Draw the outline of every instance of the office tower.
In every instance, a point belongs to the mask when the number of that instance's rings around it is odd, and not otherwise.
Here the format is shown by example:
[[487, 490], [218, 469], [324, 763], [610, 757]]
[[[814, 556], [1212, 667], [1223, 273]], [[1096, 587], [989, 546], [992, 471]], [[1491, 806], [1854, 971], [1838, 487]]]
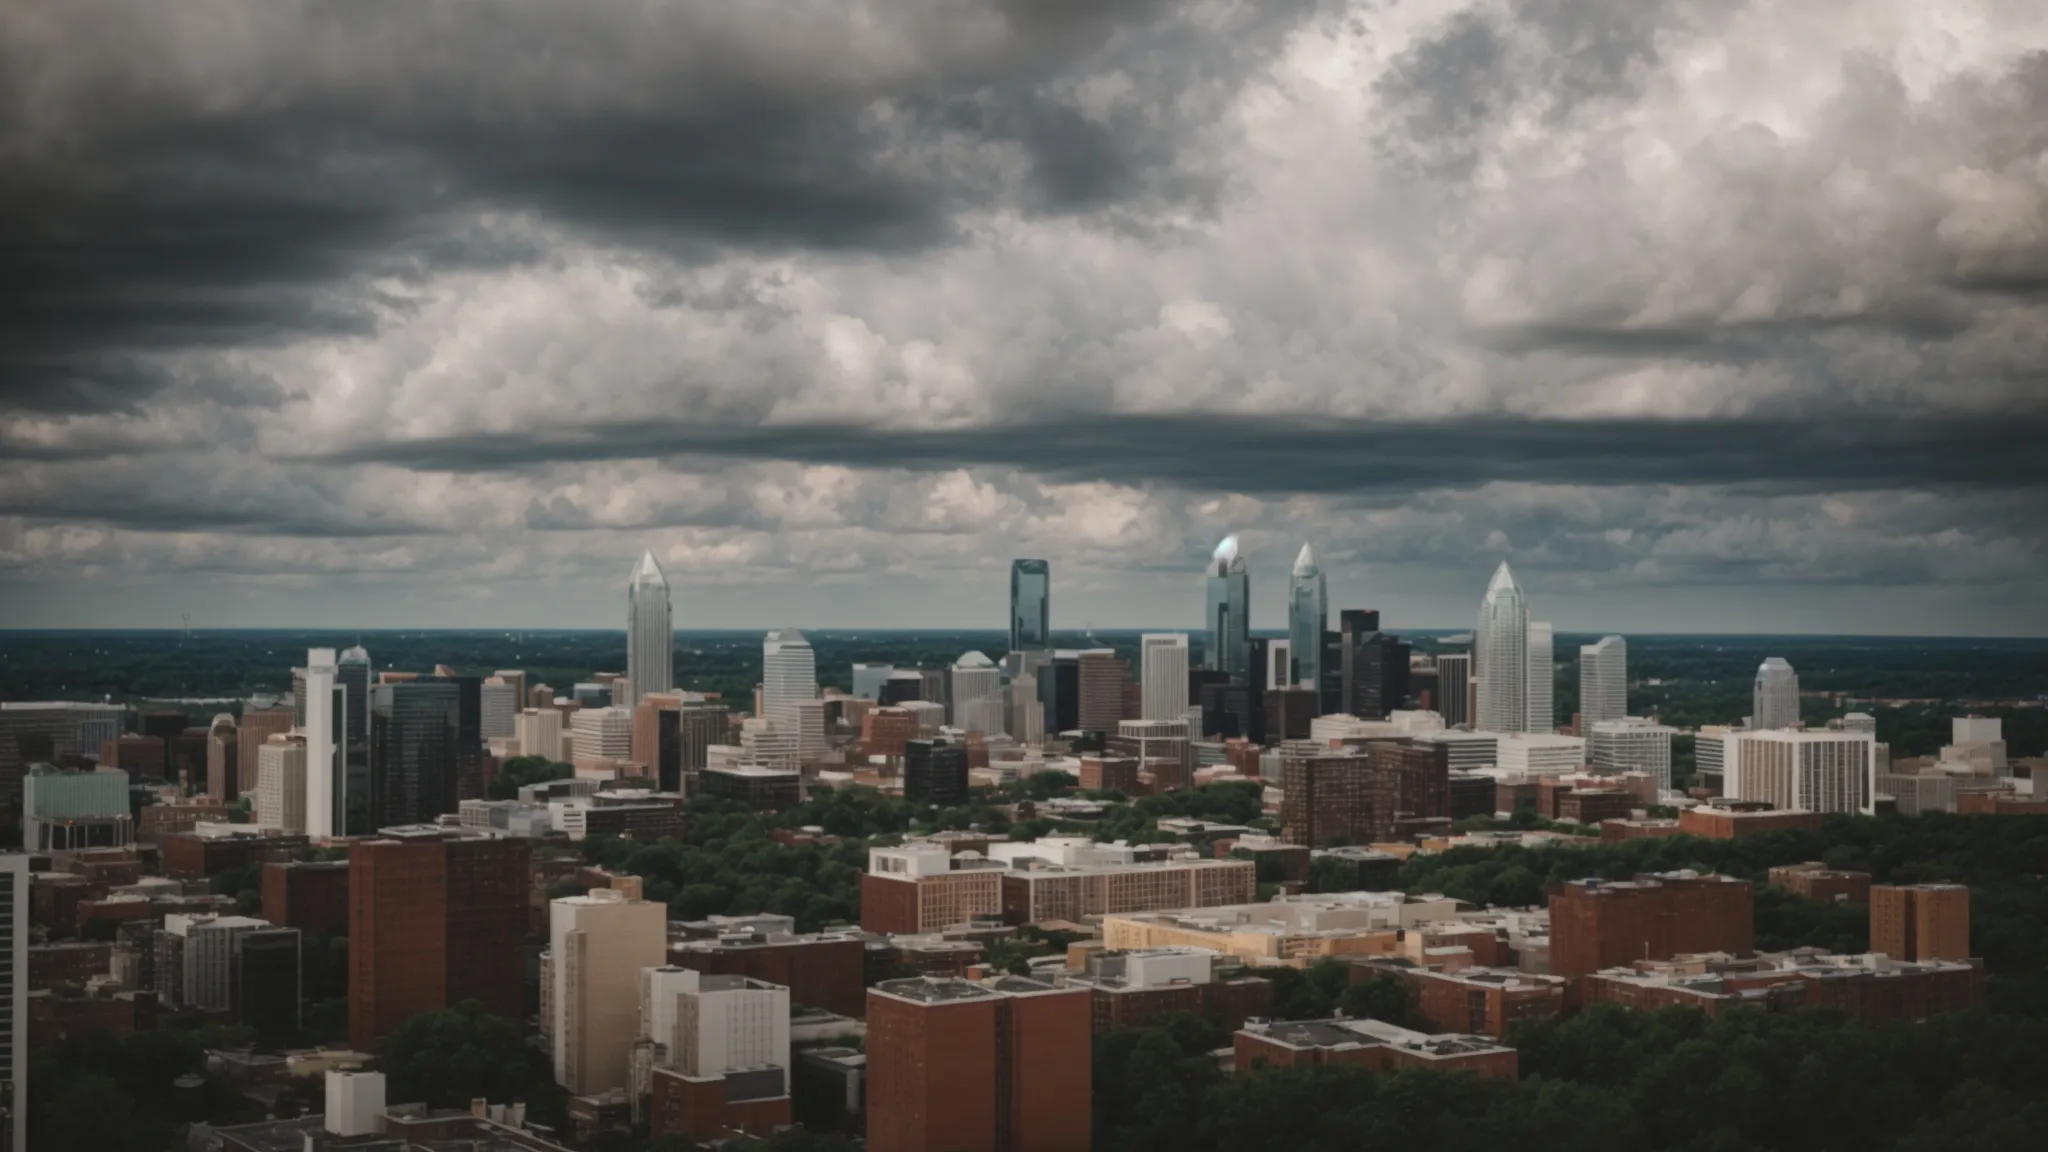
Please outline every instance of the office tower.
[[0, 1051], [0, 1138], [6, 1141], [0, 1152], [27, 1152], [26, 1130], [28, 1063], [28, 947], [30, 935], [30, 857], [24, 853], [0, 853], [0, 1037], [7, 1041]]
[[519, 712], [517, 688], [496, 675], [483, 680], [479, 688], [481, 714], [480, 733], [485, 740], [510, 738], [516, 736], [516, 717]]
[[562, 747], [563, 713], [551, 707], [525, 709], [515, 718], [515, 736], [522, 756], [539, 756], [551, 761], [560, 761], [564, 759]]
[[1436, 708], [1448, 728], [1469, 725], [1473, 722], [1472, 708], [1471, 659], [1469, 653], [1441, 653], [1436, 657], [1438, 698]]
[[1046, 737], [1044, 708], [1039, 696], [1040, 686], [1035, 672], [1025, 672], [1014, 678], [1010, 687], [1010, 732], [1019, 742], [1028, 746], [1042, 745]]
[[1054, 652], [1049, 660], [1037, 669], [1037, 683], [1039, 699], [1044, 716], [1042, 728], [1049, 738], [1076, 729], [1079, 723], [1079, 654], [1065, 649]]
[[164, 930], [173, 940], [173, 946], [181, 955], [178, 1002], [181, 1007], [224, 1012], [235, 1008], [235, 983], [234, 964], [236, 939], [243, 934], [273, 927], [268, 921], [245, 916], [177, 913], [165, 916]]
[[1764, 802], [1779, 810], [1872, 814], [1876, 783], [1876, 746], [1869, 734], [1852, 732], [1770, 730], [1730, 733], [1723, 742], [1724, 795], [1734, 799]]
[[1042, 559], [1015, 559], [1012, 564], [1010, 580], [1010, 652], [1036, 651], [1050, 648], [1049, 581], [1049, 562]]
[[373, 828], [433, 822], [439, 815], [457, 811], [457, 789], [460, 689], [453, 680], [425, 679], [417, 681], [377, 685], [372, 692], [371, 773], [370, 821]]
[[1527, 646], [1528, 673], [1527, 684], [1529, 716], [1527, 730], [1533, 733], [1554, 733], [1556, 729], [1554, 691], [1554, 644], [1552, 624], [1538, 621], [1529, 623]]
[[630, 760], [632, 753], [633, 720], [631, 711], [624, 708], [606, 707], [581, 709], [570, 715], [573, 750], [573, 762], [581, 769], [596, 771], [605, 763], [616, 765]]
[[1129, 664], [1108, 648], [1080, 652], [1077, 657], [1077, 725], [1083, 731], [1106, 733], [1115, 731], [1119, 721], [1125, 718], [1122, 713], [1124, 685], [1129, 678]]
[[230, 1003], [237, 1021], [253, 1029], [260, 1043], [280, 1047], [296, 1039], [300, 1029], [302, 996], [302, 942], [300, 930], [287, 927], [268, 926], [234, 934], [232, 939]]
[[968, 759], [965, 745], [943, 740], [913, 739], [906, 742], [903, 758], [903, 797], [912, 804], [948, 807], [963, 805], [968, 801]]
[[855, 663], [851, 665], [851, 694], [859, 698], [878, 701], [883, 687], [890, 679], [895, 670], [892, 665]]
[[1660, 791], [1671, 789], [1671, 749], [1676, 730], [1648, 719], [1625, 717], [1621, 719], [1597, 721], [1584, 730], [1588, 731], [1587, 757], [1592, 770], [1602, 774], [1617, 774], [1625, 772], [1643, 772], [1653, 776]]
[[338, 664], [334, 649], [313, 649], [308, 651], [301, 705], [304, 715], [304, 825], [302, 830], [317, 840], [342, 833], [340, 822], [346, 813], [346, 799], [340, 792], [345, 783], [345, 767], [340, 759], [346, 743], [346, 699], [337, 684]]
[[1751, 954], [1755, 940], [1751, 884], [1716, 874], [1702, 875], [1689, 871], [1639, 875], [1632, 881], [1576, 880], [1554, 888], [1549, 897], [1551, 928], [1550, 975], [1576, 979], [1607, 968], [1626, 967], [1642, 960], [1669, 959], [1677, 955], [1720, 952], [1741, 958]]
[[650, 551], [645, 553], [629, 578], [627, 624], [628, 651], [626, 676], [630, 698], [611, 701], [629, 709], [636, 703], [639, 695], [651, 692], [668, 693], [674, 689], [674, 629], [669, 585]]
[[1753, 711], [1749, 726], [1756, 730], [1790, 729], [1798, 726], [1801, 719], [1797, 673], [1783, 658], [1771, 657], [1762, 662], [1756, 676], [1753, 693]]
[[1342, 704], [1341, 710], [1367, 720], [1380, 720], [1405, 706], [1411, 690], [1409, 686], [1411, 647], [1397, 637], [1380, 631], [1379, 612], [1368, 610], [1346, 610], [1340, 613]]
[[[816, 699], [818, 694], [813, 648], [799, 631], [792, 627], [768, 633], [763, 645], [763, 716], [783, 732], [800, 736], [799, 703]], [[823, 752], [821, 730], [819, 747], [803, 749], [804, 754], [813, 757]]]
[[455, 797], [458, 802], [465, 799], [482, 799], [484, 795], [483, 763], [486, 750], [482, 730], [481, 677], [442, 674], [439, 678], [455, 685], [457, 692], [457, 727], [455, 745]]
[[1579, 711], [1581, 735], [1599, 722], [1620, 720], [1627, 717], [1627, 652], [1625, 639], [1610, 634], [1594, 644], [1580, 647], [1580, 675]]
[[1289, 604], [1288, 646], [1292, 668], [1291, 674], [1283, 680], [1268, 681], [1273, 686], [1297, 684], [1315, 687], [1321, 684], [1322, 636], [1327, 627], [1328, 609], [1326, 579], [1309, 545], [1304, 543], [1291, 574]]
[[987, 985], [949, 978], [921, 977], [883, 981], [868, 991], [868, 1147], [894, 1152], [1086, 1152], [1091, 1146], [1092, 996], [1086, 987], [1061, 988], [1013, 975]]
[[239, 766], [238, 731], [231, 714], [222, 713], [215, 716], [209, 726], [207, 740], [207, 778], [206, 795], [215, 802], [227, 803], [239, 798]]
[[1268, 690], [1263, 696], [1266, 715], [1265, 732], [1268, 740], [1274, 742], [1296, 739], [1308, 739], [1311, 726], [1318, 714], [1317, 693], [1301, 685]]
[[876, 699], [877, 703], [887, 706], [925, 699], [926, 688], [922, 673], [915, 669], [892, 669], [888, 679], [879, 687]]
[[259, 753], [259, 775], [262, 783], [257, 788], [254, 806], [256, 823], [261, 826], [296, 833], [307, 833], [310, 784], [308, 742], [302, 737], [280, 734], [272, 737]]
[[644, 766], [647, 774], [662, 791], [680, 791], [682, 787], [683, 734], [681, 725], [682, 693], [643, 694], [634, 711], [634, 732], [631, 751], [631, 760]]
[[242, 794], [252, 794], [260, 785], [260, 755], [270, 736], [288, 732], [295, 724], [294, 709], [282, 707], [268, 708], [244, 708], [238, 726], [238, 788]]
[[1970, 900], [1968, 887], [1955, 884], [1919, 884], [1915, 885], [1872, 885], [1869, 890], [1870, 952], [1882, 954], [1895, 961], [1916, 962], [1935, 960], [1965, 961], [1970, 958]]
[[378, 1041], [412, 1016], [475, 998], [495, 1014], [517, 1020], [524, 1015], [525, 961], [521, 948], [526, 938], [531, 884], [531, 848], [524, 838], [463, 837], [440, 829], [387, 829], [376, 838], [352, 841], [349, 847], [349, 1041], [356, 1051], [373, 1052]]
[[1314, 849], [1340, 845], [1363, 845], [1392, 839], [1399, 798], [1399, 774], [1374, 764], [1362, 751], [1325, 752], [1284, 750], [1281, 769], [1282, 808], [1280, 816], [1282, 836], [1287, 842]]
[[1143, 720], [1176, 721], [1183, 719], [1189, 702], [1188, 688], [1189, 656], [1188, 635], [1179, 633], [1148, 633], [1141, 636], [1140, 660]]
[[703, 701], [684, 703], [679, 716], [680, 758], [682, 791], [692, 792], [699, 775], [708, 764], [710, 745], [727, 743], [730, 738], [730, 715], [721, 703]]
[[1529, 729], [1528, 652], [1529, 628], [1525, 598], [1505, 560], [1494, 574], [1482, 602], [1474, 638], [1477, 730], [1492, 732], [1520, 732]]
[[639, 1043], [650, 1063], [645, 1090], [650, 1097], [650, 1135], [657, 1140], [674, 1134], [698, 1143], [710, 1143], [735, 1130], [767, 1135], [791, 1120], [790, 1039], [791, 989], [741, 975], [714, 975], [684, 967], [666, 966], [641, 970], [640, 976]]
[[951, 668], [955, 723], [961, 729], [999, 736], [1007, 731], [1000, 668], [982, 652], [971, 651], [962, 655]]
[[633, 1043], [639, 1031], [639, 984], [641, 970], [663, 966], [667, 955], [666, 905], [637, 898], [615, 888], [600, 888], [583, 895], [553, 900], [550, 910], [550, 946], [547, 962], [550, 1013], [549, 1032], [556, 1080], [575, 1095], [628, 1087]]
[[1249, 578], [1247, 562], [1239, 552], [1238, 538], [1233, 535], [1223, 539], [1216, 548], [1208, 568], [1205, 625], [1207, 632], [1207, 668], [1224, 672], [1236, 682], [1249, 684], [1251, 679], [1250, 657]]

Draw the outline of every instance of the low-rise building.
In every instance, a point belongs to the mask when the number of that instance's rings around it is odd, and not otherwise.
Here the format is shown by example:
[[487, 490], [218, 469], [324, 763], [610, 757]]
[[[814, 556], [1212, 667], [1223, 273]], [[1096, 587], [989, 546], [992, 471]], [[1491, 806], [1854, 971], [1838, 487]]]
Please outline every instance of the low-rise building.
[[1810, 899], [1865, 905], [1870, 903], [1871, 877], [1868, 872], [1830, 869], [1819, 861], [1775, 867], [1768, 871], [1768, 883]]
[[1234, 1030], [1249, 1020], [1271, 1014], [1272, 983], [1262, 978], [1240, 976], [1241, 966], [1235, 959], [1207, 949], [1172, 947], [1129, 951], [1094, 950], [1085, 958], [1083, 972], [1063, 976], [1066, 986], [1087, 988], [1091, 993], [1094, 1031], [1140, 1026], [1167, 1012], [1182, 1012], [1201, 1015]]
[[1777, 1011], [1817, 1007], [1836, 1008], [1865, 1021], [1920, 1020], [1939, 1013], [1969, 1011], [1982, 1005], [1982, 973], [1974, 963], [1954, 961], [1901, 962], [1880, 954], [1839, 955], [1812, 948], [1740, 958], [1721, 953], [1691, 954], [1598, 971], [1580, 979], [1578, 991], [1581, 1004], [1611, 1003], [1646, 1010], [1676, 1005], [1696, 1007], [1711, 1014], [1735, 1006]]
[[1337, 1019], [1317, 1021], [1263, 1022], [1250, 1025], [1234, 1034], [1233, 1065], [1241, 1075], [1261, 1068], [1335, 1064], [1363, 1067], [1371, 1071], [1394, 1071], [1411, 1067], [1446, 1072], [1469, 1072], [1489, 1079], [1518, 1080], [1518, 1056], [1515, 1050], [1478, 1035], [1432, 1035], [1416, 1032], [1375, 1019]]
[[1525, 972], [1515, 969], [1454, 963], [1440, 969], [1380, 961], [1360, 961], [1352, 965], [1352, 983], [1360, 983], [1382, 976], [1400, 980], [1416, 994], [1419, 1010], [1438, 1031], [1504, 1038], [1512, 1025], [1521, 1021], [1562, 1016], [1566, 1009], [1567, 981], [1560, 977]]
[[1746, 808], [1715, 806], [1702, 806], [1685, 810], [1679, 817], [1680, 830], [1684, 834], [1713, 839], [1731, 839], [1773, 831], [1818, 831], [1825, 817], [1819, 812], [1773, 810], [1768, 808]]
[[1401, 952], [1403, 930], [1438, 921], [1459, 920], [1459, 902], [1442, 896], [1410, 898], [1398, 892], [1352, 892], [1277, 899], [1264, 903], [1104, 916], [1102, 926], [1105, 949], [1130, 950], [1183, 947], [1206, 949], [1233, 956], [1246, 965], [1304, 967], [1323, 958], [1362, 955], [1392, 956]]

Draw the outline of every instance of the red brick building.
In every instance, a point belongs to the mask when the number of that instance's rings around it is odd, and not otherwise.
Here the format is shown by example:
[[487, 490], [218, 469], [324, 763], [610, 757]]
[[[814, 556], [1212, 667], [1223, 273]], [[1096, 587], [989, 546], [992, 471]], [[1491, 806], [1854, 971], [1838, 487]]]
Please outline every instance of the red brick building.
[[530, 847], [523, 839], [458, 838], [434, 829], [353, 842], [350, 847], [349, 993], [350, 1043], [359, 1051], [373, 1051], [376, 1042], [412, 1016], [467, 999], [479, 1000], [493, 1013], [517, 1019], [524, 1009], [524, 966], [521, 951], [526, 929]]
[[189, 880], [206, 879], [221, 872], [277, 860], [289, 860], [310, 846], [304, 834], [266, 835], [255, 829], [238, 828], [225, 834], [202, 835], [196, 832], [171, 833], [164, 836], [160, 844], [160, 858], [164, 874], [174, 879]]
[[1801, 864], [1770, 868], [1768, 874], [1769, 883], [1810, 899], [1864, 905], [1870, 903], [1871, 877], [1867, 872], [1828, 869], [1823, 863], [1810, 862]]
[[1282, 762], [1281, 836], [1287, 841], [1314, 849], [1337, 844], [1368, 844], [1392, 837], [1401, 792], [1398, 772], [1375, 763], [1363, 753], [1286, 754]]
[[1086, 1152], [1091, 1147], [1092, 1037], [1090, 996], [1085, 989], [1064, 989], [1016, 976], [984, 983], [926, 978], [886, 981], [868, 991], [868, 1143], [871, 1148], [905, 1152]]
[[785, 1069], [763, 1069], [761, 1074], [742, 1072], [696, 1078], [672, 1068], [657, 1068], [652, 1071], [649, 1113], [650, 1135], [656, 1139], [677, 1134], [699, 1145], [742, 1135], [763, 1138], [792, 1123], [792, 1101], [784, 1086]]
[[1698, 807], [1682, 811], [1679, 818], [1681, 833], [1705, 838], [1730, 839], [1772, 831], [1817, 831], [1823, 823], [1823, 814], [1803, 811], [1744, 810], [1716, 807]]
[[110, 972], [112, 957], [112, 944], [103, 942], [67, 941], [52, 944], [32, 945], [27, 949], [27, 976], [29, 991], [48, 989], [60, 984], [81, 985], [93, 977]]
[[862, 718], [861, 752], [865, 755], [903, 756], [908, 741], [918, 737], [919, 724], [917, 715], [909, 710], [893, 707], [881, 707], [868, 710]]
[[1398, 811], [1413, 816], [1427, 818], [1450, 818], [1448, 745], [1407, 743], [1391, 741], [1372, 741], [1365, 745], [1365, 752], [1375, 765], [1396, 776], [1398, 791], [1396, 803]]
[[1078, 785], [1081, 789], [1114, 791], [1133, 797], [1141, 793], [1139, 778], [1140, 763], [1136, 758], [1115, 756], [1094, 755], [1080, 757]]
[[788, 987], [791, 1004], [820, 1008], [844, 1016], [860, 1016], [866, 1011], [865, 979], [866, 945], [859, 936], [828, 934], [790, 935], [753, 933], [671, 943], [669, 963], [713, 975], [739, 975]]
[[1622, 790], [1569, 788], [1556, 797], [1556, 819], [1571, 820], [1588, 825], [1602, 824], [1606, 820], [1626, 817], [1641, 804], [1637, 797]]
[[1748, 961], [1719, 957], [1681, 957], [1670, 963], [1652, 962], [1590, 974], [1577, 983], [1581, 1004], [1614, 1003], [1644, 1011], [1674, 1005], [1695, 1007], [1710, 1014], [1735, 1006], [1785, 1011], [1814, 1007], [1834, 1008], [1866, 1021], [1921, 1020], [1940, 1013], [1970, 1011], [1982, 1005], [1982, 975], [1974, 964], [1953, 962], [1899, 963], [1878, 955], [1840, 956], [1804, 949]]
[[1958, 814], [1975, 815], [2048, 815], [2048, 798], [2022, 798], [2008, 793], [1976, 792], [1958, 792], [1956, 800]]
[[1870, 950], [1901, 961], [1968, 960], [1970, 952], [1970, 927], [1969, 890], [1966, 886], [1951, 884], [1927, 884], [1899, 886], [1882, 885], [1869, 888], [1870, 918]]
[[274, 924], [317, 935], [339, 935], [348, 933], [350, 904], [348, 861], [335, 861], [267, 863], [263, 870], [262, 893], [262, 917]]
[[1751, 884], [1720, 875], [1677, 872], [1639, 875], [1630, 882], [1580, 880], [1561, 885], [1550, 894], [1551, 940], [1550, 973], [1570, 979], [1646, 959], [1667, 959], [1681, 953], [1721, 952], [1745, 957], [1753, 951], [1754, 930]]
[[1233, 1036], [1234, 1068], [1240, 1075], [1265, 1067], [1293, 1067], [1309, 1065], [1354, 1065], [1374, 1072], [1417, 1068], [1449, 1072], [1469, 1072], [1485, 1078], [1518, 1080], [1518, 1056], [1514, 1049], [1501, 1046], [1481, 1037], [1465, 1035], [1428, 1036], [1373, 1019], [1277, 1022], [1244, 1028]]
[[1600, 838], [1603, 844], [1637, 839], [1660, 838], [1678, 835], [1682, 832], [1680, 822], [1674, 819], [1650, 819], [1608, 818], [1600, 821]]
[[1504, 1038], [1511, 1026], [1518, 1021], [1560, 1016], [1565, 1014], [1567, 983], [1562, 977], [1522, 973], [1514, 970], [1479, 966], [1440, 971], [1381, 962], [1354, 962], [1351, 974], [1352, 983], [1366, 982], [1384, 975], [1401, 980], [1416, 994], [1420, 1011], [1438, 1031]]

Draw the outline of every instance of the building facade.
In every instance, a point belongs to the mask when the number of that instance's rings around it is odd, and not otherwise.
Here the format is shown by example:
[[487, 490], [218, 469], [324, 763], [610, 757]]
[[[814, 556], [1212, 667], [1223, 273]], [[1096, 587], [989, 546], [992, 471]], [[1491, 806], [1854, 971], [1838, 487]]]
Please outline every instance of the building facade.
[[1579, 731], [1582, 735], [1597, 723], [1627, 718], [1627, 646], [1623, 637], [1610, 635], [1591, 645], [1581, 646], [1580, 653]]
[[1478, 730], [1499, 733], [1527, 731], [1530, 712], [1530, 697], [1528, 687], [1529, 655], [1529, 624], [1526, 600], [1506, 561], [1495, 572], [1483, 599], [1474, 635], [1474, 657], [1477, 698], [1474, 702]]

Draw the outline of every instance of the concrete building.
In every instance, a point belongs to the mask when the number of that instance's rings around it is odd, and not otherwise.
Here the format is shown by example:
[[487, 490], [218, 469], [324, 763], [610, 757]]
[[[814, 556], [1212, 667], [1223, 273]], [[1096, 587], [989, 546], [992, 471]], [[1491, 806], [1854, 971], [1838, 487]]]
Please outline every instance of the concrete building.
[[640, 696], [649, 693], [667, 693], [673, 691], [674, 659], [674, 628], [669, 584], [650, 551], [646, 553], [629, 577], [626, 627], [628, 644], [626, 677], [627, 689], [626, 698], [611, 702], [630, 711]]
[[35, 852], [94, 847], [122, 847], [135, 841], [130, 802], [130, 776], [123, 770], [63, 772], [38, 765], [20, 776], [23, 845]]
[[655, 1139], [676, 1134], [700, 1144], [743, 1133], [762, 1137], [791, 1122], [790, 996], [787, 988], [742, 976], [704, 974], [685, 968], [660, 965], [639, 972], [639, 1040], [633, 1058], [634, 1096], [650, 1096], [650, 1133]]
[[256, 790], [254, 807], [255, 821], [258, 825], [287, 832], [308, 833], [309, 793], [312, 789], [308, 776], [308, 744], [301, 735], [279, 734], [271, 737], [259, 752], [259, 777], [261, 782]]
[[1188, 705], [1189, 640], [1185, 633], [1145, 633], [1140, 637], [1140, 665], [1142, 696], [1142, 718], [1146, 720], [1183, 722]]
[[1798, 728], [1800, 721], [1800, 709], [1798, 679], [1793, 667], [1781, 657], [1769, 657], [1760, 665], [1753, 687], [1753, 710], [1748, 727], [1758, 730], [1779, 730]]
[[1870, 951], [1903, 961], [1964, 961], [1970, 957], [1969, 889], [1956, 884], [1922, 884], [1918, 885], [1872, 885], [1870, 889]]
[[260, 786], [260, 755], [270, 736], [289, 732], [296, 724], [294, 709], [287, 707], [261, 708], [245, 708], [238, 723], [238, 780], [240, 794], [253, 794]]
[[1529, 625], [1527, 652], [1529, 670], [1527, 682], [1529, 717], [1527, 730], [1532, 733], [1554, 733], [1557, 727], [1554, 697], [1554, 634], [1551, 622], [1533, 621]]
[[802, 724], [798, 709], [799, 703], [816, 700], [818, 694], [814, 650], [801, 632], [793, 628], [785, 628], [768, 634], [763, 644], [762, 714], [777, 730], [799, 736], [799, 754], [814, 757], [824, 751], [822, 726], [816, 734], [818, 745], [809, 749], [802, 745]]
[[1305, 967], [1324, 958], [1355, 956], [1390, 956], [1403, 954], [1404, 935], [1426, 925], [1460, 920], [1458, 902], [1444, 897], [1409, 897], [1397, 892], [1353, 892], [1280, 898], [1268, 902], [1160, 912], [1139, 912], [1104, 916], [1102, 923], [1103, 945], [1108, 950], [1135, 950], [1187, 946], [1230, 955], [1249, 967]]
[[1619, 721], [1627, 716], [1627, 643], [1621, 636], [1609, 635], [1594, 644], [1582, 646], [1580, 650], [1579, 734], [1583, 735], [1596, 724], [1607, 721]]
[[521, 710], [518, 687], [495, 675], [484, 680], [479, 689], [481, 735], [486, 739], [516, 738], [516, 718]]
[[1478, 694], [1474, 706], [1478, 730], [1496, 733], [1526, 732], [1531, 712], [1529, 685], [1529, 621], [1526, 600], [1507, 563], [1503, 561], [1494, 575], [1484, 596], [1474, 634], [1474, 676]]
[[1331, 1064], [1359, 1066], [1372, 1071], [1395, 1071], [1412, 1068], [1443, 1072], [1468, 1072], [1487, 1079], [1518, 1080], [1518, 1057], [1515, 1050], [1478, 1035], [1426, 1035], [1373, 1019], [1337, 1019], [1321, 1021], [1278, 1021], [1249, 1025], [1233, 1037], [1233, 1062], [1236, 1073], [1249, 1074], [1261, 1069]]
[[1102, 864], [1028, 860], [1002, 874], [1003, 919], [1009, 924], [1024, 925], [1059, 921], [1080, 922], [1086, 917], [1129, 912], [1239, 904], [1256, 899], [1256, 866], [1251, 860], [1205, 859], [1189, 854], [1155, 862], [1113, 863]]
[[1086, 1152], [1091, 1146], [1092, 1027], [1090, 995], [1086, 989], [1058, 987], [1010, 975], [987, 983], [928, 977], [883, 981], [868, 992], [868, 1146], [900, 1152]]
[[0, 1134], [7, 1142], [2, 1152], [27, 1152], [26, 1130], [29, 1054], [28, 1021], [29, 1014], [30, 856], [19, 853], [0, 854], [0, 958], [6, 961], [0, 972], [0, 1037], [7, 1041], [0, 1049], [0, 1123]]
[[1002, 696], [1001, 669], [981, 651], [971, 651], [962, 655], [951, 668], [951, 694], [956, 725], [966, 731], [979, 732], [986, 736], [1007, 734], [1006, 710]]
[[521, 756], [538, 756], [553, 762], [565, 762], [569, 757], [565, 754], [563, 736], [563, 713], [553, 707], [524, 709], [515, 717], [514, 734]]
[[1639, 875], [1632, 881], [1577, 880], [1560, 886], [1550, 896], [1550, 973], [1570, 979], [1645, 959], [1668, 959], [1682, 953], [1724, 952], [1745, 957], [1753, 951], [1754, 932], [1751, 884], [1722, 875], [1681, 872]]
[[[303, 677], [304, 694], [298, 703], [305, 713], [302, 725], [303, 753], [300, 824], [295, 828], [318, 840], [346, 833], [346, 769], [342, 752], [353, 735], [346, 726], [348, 707], [344, 688], [338, 682], [338, 663], [334, 648], [309, 649]], [[286, 805], [290, 805], [288, 785]]]
[[1564, 736], [1548, 731], [1531, 731], [1526, 733], [1506, 734], [1497, 741], [1495, 766], [1500, 773], [1514, 775], [1536, 775], [1578, 772], [1586, 763], [1586, 740], [1578, 737]]
[[1625, 717], [1582, 724], [1582, 731], [1588, 731], [1587, 754], [1592, 771], [1602, 774], [1618, 774], [1626, 772], [1643, 772], [1651, 776], [1661, 792], [1672, 788], [1672, 742], [1677, 730], [1645, 718]]
[[343, 1137], [366, 1137], [381, 1134], [386, 1101], [386, 1078], [383, 1073], [331, 1070], [325, 1073], [325, 1130], [330, 1134]]
[[1762, 730], [1733, 734], [1725, 742], [1723, 795], [1734, 800], [1767, 803], [1778, 810], [1872, 814], [1876, 789], [1876, 745], [1868, 734], [1832, 731]]
[[612, 767], [632, 760], [633, 714], [627, 707], [582, 708], [570, 716], [574, 756], [572, 761], [580, 775], [607, 775]]
[[544, 964], [549, 982], [549, 1033], [556, 1081], [573, 1094], [590, 1094], [629, 1087], [633, 1044], [639, 1030], [640, 971], [663, 966], [666, 959], [666, 906], [637, 898], [612, 887], [551, 901], [550, 946]]

